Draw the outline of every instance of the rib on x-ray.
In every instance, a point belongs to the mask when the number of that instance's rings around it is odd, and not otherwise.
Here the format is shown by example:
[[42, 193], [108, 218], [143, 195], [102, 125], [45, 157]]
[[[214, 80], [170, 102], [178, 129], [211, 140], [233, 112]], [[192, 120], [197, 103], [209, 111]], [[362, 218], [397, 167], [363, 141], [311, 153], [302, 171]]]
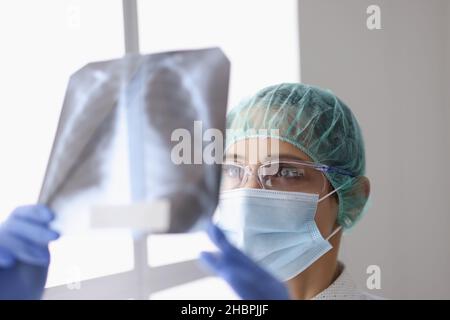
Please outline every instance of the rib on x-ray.
[[167, 227], [160, 232], [181, 232], [189, 230], [202, 216], [212, 215], [217, 205], [220, 180], [220, 166], [216, 164], [186, 164], [176, 165], [171, 159], [171, 150], [177, 142], [171, 141], [172, 131], [184, 127], [194, 138], [194, 121], [202, 121], [202, 129], [215, 128], [223, 132], [227, 102], [229, 73], [229, 61], [219, 48], [161, 53], [148, 55], [128, 55], [120, 59], [89, 64], [74, 73], [69, 81], [57, 130], [40, 195], [39, 202], [47, 205], [57, 213], [55, 228], [63, 232], [82, 231], [89, 227], [90, 211], [96, 205], [122, 205], [130, 203], [150, 203], [159, 199], [167, 200], [169, 216]]

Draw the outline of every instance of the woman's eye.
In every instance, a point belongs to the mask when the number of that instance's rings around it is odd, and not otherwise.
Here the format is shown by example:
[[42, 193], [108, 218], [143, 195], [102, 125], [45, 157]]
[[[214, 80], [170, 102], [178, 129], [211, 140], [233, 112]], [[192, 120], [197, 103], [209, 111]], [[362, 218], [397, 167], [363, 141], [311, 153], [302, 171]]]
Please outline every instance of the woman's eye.
[[239, 177], [240, 173], [240, 168], [238, 167], [232, 166], [228, 166], [224, 165], [223, 168], [223, 173], [226, 177], [233, 178]]
[[278, 177], [289, 178], [299, 178], [304, 177], [304, 171], [298, 168], [288, 167], [280, 167], [277, 174]]

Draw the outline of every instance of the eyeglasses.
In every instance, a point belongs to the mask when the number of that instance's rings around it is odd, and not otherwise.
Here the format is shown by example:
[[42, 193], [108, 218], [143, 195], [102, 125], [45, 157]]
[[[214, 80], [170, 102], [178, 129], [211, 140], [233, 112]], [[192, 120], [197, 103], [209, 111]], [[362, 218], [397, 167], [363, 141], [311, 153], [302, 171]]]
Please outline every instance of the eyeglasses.
[[224, 191], [243, 187], [251, 176], [255, 175], [257, 182], [261, 188], [265, 189], [285, 191], [300, 192], [321, 194], [327, 189], [328, 181], [324, 173], [334, 173], [354, 176], [349, 172], [342, 169], [321, 164], [297, 160], [282, 160], [278, 161], [269, 161], [256, 166], [245, 165], [235, 162], [225, 162], [222, 166], [222, 182], [221, 189]]

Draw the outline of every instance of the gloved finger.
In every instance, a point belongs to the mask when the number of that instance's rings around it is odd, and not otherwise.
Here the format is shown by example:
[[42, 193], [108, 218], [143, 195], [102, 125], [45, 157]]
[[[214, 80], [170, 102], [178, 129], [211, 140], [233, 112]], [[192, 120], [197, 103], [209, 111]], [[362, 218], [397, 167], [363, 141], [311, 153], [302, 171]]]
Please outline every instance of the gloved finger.
[[246, 299], [248, 294], [246, 293], [255, 291], [260, 280], [264, 280], [264, 278], [260, 279], [254, 276], [253, 270], [237, 265], [233, 262], [228, 261], [224, 255], [211, 252], [202, 252], [200, 255], [200, 262], [228, 283], [231, 287], [241, 298]]
[[225, 280], [232, 285], [237, 281], [239, 282], [240, 275], [239, 274], [239, 266], [236, 266], [236, 264], [226, 260], [226, 258], [222, 254], [215, 252], [200, 252], [200, 262], [213, 272]]
[[217, 226], [213, 224], [210, 224], [207, 231], [209, 236], [212, 241], [221, 251], [225, 255], [224, 259], [229, 260], [237, 261], [246, 262], [250, 259], [241, 251], [229, 242], [222, 230]]
[[238, 251], [228, 240], [225, 235], [220, 228], [215, 225], [211, 223], [211, 224], [208, 225], [207, 231], [208, 235], [211, 240], [221, 251], [225, 253], [232, 254]]
[[39, 246], [35, 244], [31, 243], [25, 239], [7, 232], [2, 238], [2, 247], [7, 250], [18, 260], [34, 265], [41, 266], [47, 266], [50, 260], [50, 256], [48, 246]]
[[212, 271], [217, 272], [220, 270], [222, 265], [220, 257], [218, 253], [208, 252], [201, 252], [200, 255], [200, 262]]
[[53, 212], [49, 208], [41, 204], [34, 205], [22, 206], [17, 208], [12, 212], [11, 217], [12, 219], [19, 218], [43, 224], [47, 224], [53, 220], [55, 216]]
[[11, 252], [10, 251], [0, 247], [0, 268], [8, 268], [15, 264], [15, 258]]
[[47, 226], [34, 222], [27, 220], [17, 219], [7, 223], [7, 230], [15, 235], [25, 239], [29, 241], [38, 245], [47, 245], [51, 241], [55, 240], [59, 238], [59, 234], [56, 232], [48, 228]]
[[225, 255], [221, 253], [215, 252], [200, 252], [200, 262], [210, 269], [216, 272], [221, 274], [234, 275], [239, 277], [242, 271], [248, 271], [250, 266], [247, 261], [241, 262], [242, 261], [237, 261], [231, 257]]

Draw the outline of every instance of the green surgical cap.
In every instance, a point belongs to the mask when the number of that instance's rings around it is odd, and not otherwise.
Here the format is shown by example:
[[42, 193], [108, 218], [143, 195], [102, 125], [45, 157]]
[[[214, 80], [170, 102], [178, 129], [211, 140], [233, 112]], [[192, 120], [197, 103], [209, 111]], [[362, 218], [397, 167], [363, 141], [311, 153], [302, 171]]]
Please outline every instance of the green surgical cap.
[[[367, 200], [359, 176], [365, 175], [365, 155], [363, 137], [357, 121], [349, 108], [331, 92], [312, 86], [296, 83], [285, 83], [265, 88], [256, 93], [253, 97], [244, 101], [230, 111], [227, 117], [227, 131], [226, 144], [226, 149], [238, 140], [255, 137], [275, 138], [290, 143], [308, 155], [314, 162], [343, 169], [352, 173], [352, 176], [329, 172], [326, 176], [337, 192], [339, 199], [338, 223], [346, 229], [351, 228], [361, 216]], [[278, 133], [270, 130], [278, 129]]]

